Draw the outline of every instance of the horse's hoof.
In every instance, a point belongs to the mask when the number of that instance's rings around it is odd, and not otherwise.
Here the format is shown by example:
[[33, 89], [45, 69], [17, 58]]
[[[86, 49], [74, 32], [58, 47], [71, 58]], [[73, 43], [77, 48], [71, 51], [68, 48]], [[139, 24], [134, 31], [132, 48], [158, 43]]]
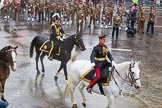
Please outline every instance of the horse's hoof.
[[42, 70], [43, 74], [45, 71], [43, 68]]
[[67, 86], [68, 84], [68, 80], [66, 80]]
[[58, 77], [59, 76], [54, 76], [55, 81], [57, 81]]
[[86, 103], [84, 102], [82, 102], [83, 107], [86, 107]]
[[41, 74], [41, 72], [39, 71], [37, 71], [37, 75]]
[[73, 104], [72, 107], [73, 108], [78, 108], [77, 104]]

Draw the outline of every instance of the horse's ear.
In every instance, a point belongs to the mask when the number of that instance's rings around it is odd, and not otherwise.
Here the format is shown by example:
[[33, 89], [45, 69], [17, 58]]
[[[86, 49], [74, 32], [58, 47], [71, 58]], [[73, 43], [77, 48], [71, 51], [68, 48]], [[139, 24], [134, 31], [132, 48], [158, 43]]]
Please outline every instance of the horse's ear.
[[77, 35], [78, 38], [80, 38], [84, 35], [83, 34], [82, 32], [78, 32]]
[[131, 62], [131, 66], [132, 68], [135, 64], [135, 60], [132, 60]]
[[18, 44], [16, 47], [13, 48], [16, 49], [18, 48]]
[[10, 45], [5, 48], [6, 50], [6, 52], [12, 48]]
[[141, 63], [141, 60], [137, 62], [138, 65], [142, 64]]
[[10, 45], [6, 48], [10, 49], [12, 47]]

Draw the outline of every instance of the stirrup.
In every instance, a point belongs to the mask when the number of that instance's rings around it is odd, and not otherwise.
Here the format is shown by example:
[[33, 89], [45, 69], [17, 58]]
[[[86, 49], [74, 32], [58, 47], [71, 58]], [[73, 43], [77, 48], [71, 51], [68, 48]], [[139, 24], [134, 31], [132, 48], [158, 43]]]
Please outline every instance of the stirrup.
[[88, 88], [87, 91], [88, 93], [92, 94], [91, 88]]

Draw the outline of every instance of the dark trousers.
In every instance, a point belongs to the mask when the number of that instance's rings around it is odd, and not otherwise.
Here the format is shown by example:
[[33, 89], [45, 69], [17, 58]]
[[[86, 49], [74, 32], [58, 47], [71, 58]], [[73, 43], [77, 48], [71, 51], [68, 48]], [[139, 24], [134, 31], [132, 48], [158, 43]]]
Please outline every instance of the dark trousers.
[[114, 38], [114, 34], [116, 30], [116, 39], [118, 39], [119, 27], [113, 27], [112, 34], [112, 38]]
[[44, 12], [39, 12], [38, 14], [39, 20], [38, 18], [38, 22], [42, 21], [43, 23], [44, 17]]
[[52, 16], [55, 14], [52, 12], [50, 14], [50, 24], [52, 24], [53, 20]]
[[134, 19], [132, 22], [131, 20], [131, 26], [134, 31], [135, 22]]
[[148, 22], [147, 27], [147, 31], [145, 32], [148, 32], [150, 28], [151, 25], [151, 32], [153, 35], [154, 31], [154, 22]]

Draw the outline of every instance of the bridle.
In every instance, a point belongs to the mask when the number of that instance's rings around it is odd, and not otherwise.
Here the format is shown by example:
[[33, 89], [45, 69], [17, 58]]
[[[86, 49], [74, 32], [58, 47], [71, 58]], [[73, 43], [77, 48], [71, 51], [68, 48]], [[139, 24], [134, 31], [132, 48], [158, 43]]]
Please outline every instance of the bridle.
[[[134, 73], [131, 68], [133, 68], [135, 63], [134, 62], [132, 67], [130, 63], [129, 67], [129, 71], [127, 77], [128, 78], [131, 85], [129, 86], [133, 86], [136, 82], [136, 81], [140, 79], [141, 78], [136, 78], [135, 80], [133, 73], [134, 75]], [[130, 76], [130, 77], [129, 78], [129, 76]]]
[[76, 46], [80, 48], [81, 46], [82, 48], [80, 41], [80, 37], [79, 39], [77, 35], [78, 35], [80, 34], [76, 34], [75, 37], [75, 42]]
[[11, 61], [10, 62], [9, 57], [11, 54], [13, 50], [17, 56], [17, 54], [16, 49], [12, 48], [10, 49], [4, 50], [2, 53], [7, 56], [7, 60], [6, 61], [4, 60], [0, 60], [0, 63], [2, 63], [6, 65], [6, 66], [10, 66], [8, 65], [11, 64], [16, 63], [16, 61]]
[[[114, 66], [113, 66], [111, 71], [111, 75], [114, 80], [115, 84], [116, 84], [120, 91], [121, 92], [122, 91], [119, 86], [114, 76], [114, 72], [116, 72], [119, 77], [124, 81], [128, 83], [129, 86], [130, 84], [131, 88], [136, 82], [136, 81], [140, 79], [141, 78], [137, 78], [135, 79], [133, 74], [135, 73], [132, 71], [133, 66], [134, 68], [135, 63], [134, 61], [133, 65], [132, 67], [130, 62], [128, 69], [129, 69], [129, 70], [127, 75], [125, 79], [121, 76]], [[127, 79], [129, 80], [126, 80]]]

